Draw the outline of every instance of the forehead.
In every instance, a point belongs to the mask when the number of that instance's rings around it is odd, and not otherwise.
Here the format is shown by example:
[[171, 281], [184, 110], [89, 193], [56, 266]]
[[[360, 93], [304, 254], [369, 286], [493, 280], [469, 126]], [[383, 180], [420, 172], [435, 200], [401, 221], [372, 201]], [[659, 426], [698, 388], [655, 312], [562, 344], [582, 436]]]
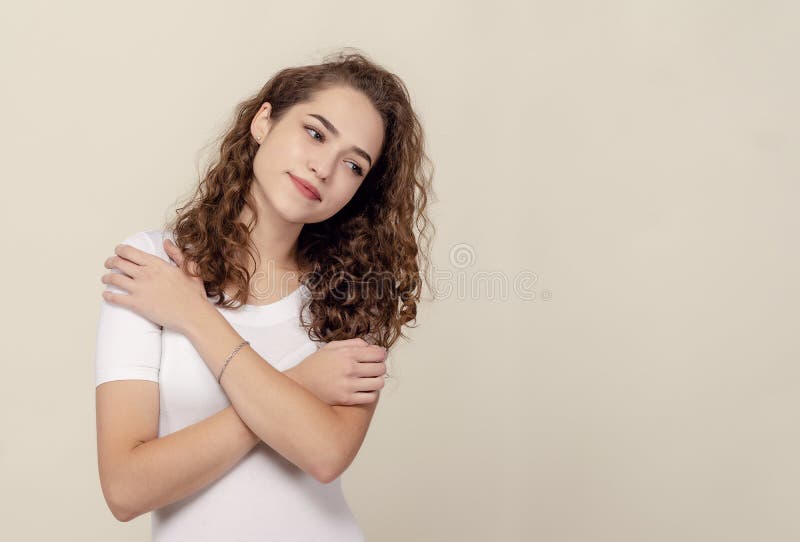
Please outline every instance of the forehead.
[[383, 141], [384, 127], [382, 118], [369, 99], [361, 92], [346, 86], [337, 86], [316, 92], [309, 101], [298, 104], [294, 109], [293, 114], [305, 117], [312, 114], [324, 116], [339, 131], [338, 139], [348, 145], [352, 144], [364, 148], [376, 161]]

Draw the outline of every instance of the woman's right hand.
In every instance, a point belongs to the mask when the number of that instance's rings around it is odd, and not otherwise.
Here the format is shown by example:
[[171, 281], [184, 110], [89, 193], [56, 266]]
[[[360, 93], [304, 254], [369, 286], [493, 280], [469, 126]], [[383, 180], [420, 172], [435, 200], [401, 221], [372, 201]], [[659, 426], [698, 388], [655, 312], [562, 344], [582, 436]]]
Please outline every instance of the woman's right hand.
[[372, 403], [376, 400], [378, 391], [384, 387], [385, 363], [387, 352], [385, 348], [375, 345], [371, 345], [362, 339], [356, 338], [330, 342], [289, 370], [297, 376], [297, 381], [328, 405], [351, 405]]

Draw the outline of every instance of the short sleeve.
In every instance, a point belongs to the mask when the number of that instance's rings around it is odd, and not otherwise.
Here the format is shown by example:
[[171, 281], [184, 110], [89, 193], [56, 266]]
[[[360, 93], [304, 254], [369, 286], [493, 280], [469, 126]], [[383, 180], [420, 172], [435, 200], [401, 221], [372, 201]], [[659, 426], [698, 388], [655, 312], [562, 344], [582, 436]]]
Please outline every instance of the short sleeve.
[[[146, 380], [158, 382], [161, 353], [161, 339], [162, 327], [140, 316], [131, 310], [102, 300], [97, 330], [95, 364], [95, 387], [105, 382], [117, 380]], [[151, 254], [156, 253], [154, 244], [146, 232], [139, 232], [124, 239], [120, 244], [128, 244]], [[108, 284], [105, 290], [117, 293], [128, 293], [123, 290]]]

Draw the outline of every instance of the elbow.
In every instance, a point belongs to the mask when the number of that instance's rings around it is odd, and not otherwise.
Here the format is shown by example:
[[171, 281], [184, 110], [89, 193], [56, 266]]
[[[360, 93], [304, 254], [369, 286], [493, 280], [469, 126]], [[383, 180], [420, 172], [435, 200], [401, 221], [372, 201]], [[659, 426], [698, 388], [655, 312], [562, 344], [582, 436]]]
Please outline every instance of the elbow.
[[312, 475], [317, 481], [323, 484], [328, 484], [339, 478], [349, 465], [350, 461], [346, 461], [341, 457], [337, 457], [329, 460], [329, 461], [319, 464]]
[[328, 484], [332, 482], [337, 479], [341, 475], [334, 469], [329, 469], [320, 469], [315, 472], [313, 476], [316, 480], [322, 484]]
[[121, 496], [121, 493], [115, 488], [110, 488], [106, 489], [104, 486], [103, 490], [104, 496], [108, 507], [114, 518], [121, 522], [128, 522], [140, 515], [140, 514], [134, 512]]
[[332, 459], [318, 462], [312, 472], [309, 473], [319, 482], [323, 484], [327, 484], [337, 479], [340, 475], [343, 469], [340, 469], [339, 462]]
[[116, 500], [108, 500], [107, 503], [110, 510], [115, 519], [116, 519], [120, 522], [129, 522], [140, 514], [133, 513], [130, 508], [126, 506], [122, 503]]
[[118, 508], [114, 508], [109, 506], [113, 516], [120, 522], [128, 522], [136, 516], [131, 515], [122, 510]]
[[131, 513], [123, 506], [118, 502], [107, 499], [107, 505], [114, 518], [120, 522], [128, 522], [134, 518], [135, 516]]
[[304, 469], [309, 476], [313, 477], [318, 483], [327, 484], [336, 479], [336, 475], [335, 471], [330, 464], [320, 461]]

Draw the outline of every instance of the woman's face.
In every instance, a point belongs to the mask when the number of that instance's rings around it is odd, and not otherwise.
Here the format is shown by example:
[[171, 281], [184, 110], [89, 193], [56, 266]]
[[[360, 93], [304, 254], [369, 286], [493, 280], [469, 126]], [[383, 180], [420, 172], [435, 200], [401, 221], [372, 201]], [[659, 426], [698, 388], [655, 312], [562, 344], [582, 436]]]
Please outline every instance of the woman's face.
[[[266, 205], [288, 222], [305, 224], [324, 221], [334, 215], [349, 202], [376, 161], [383, 143], [384, 126], [381, 116], [364, 94], [347, 86], [338, 86], [317, 92], [310, 101], [293, 105], [276, 123], [270, 118], [271, 104], [264, 103], [251, 123], [251, 134], [260, 144], [253, 163], [254, 182], [252, 186], [253, 194], [260, 205]], [[309, 197], [297, 185], [298, 180], [304, 181], [319, 193], [319, 198]]]

